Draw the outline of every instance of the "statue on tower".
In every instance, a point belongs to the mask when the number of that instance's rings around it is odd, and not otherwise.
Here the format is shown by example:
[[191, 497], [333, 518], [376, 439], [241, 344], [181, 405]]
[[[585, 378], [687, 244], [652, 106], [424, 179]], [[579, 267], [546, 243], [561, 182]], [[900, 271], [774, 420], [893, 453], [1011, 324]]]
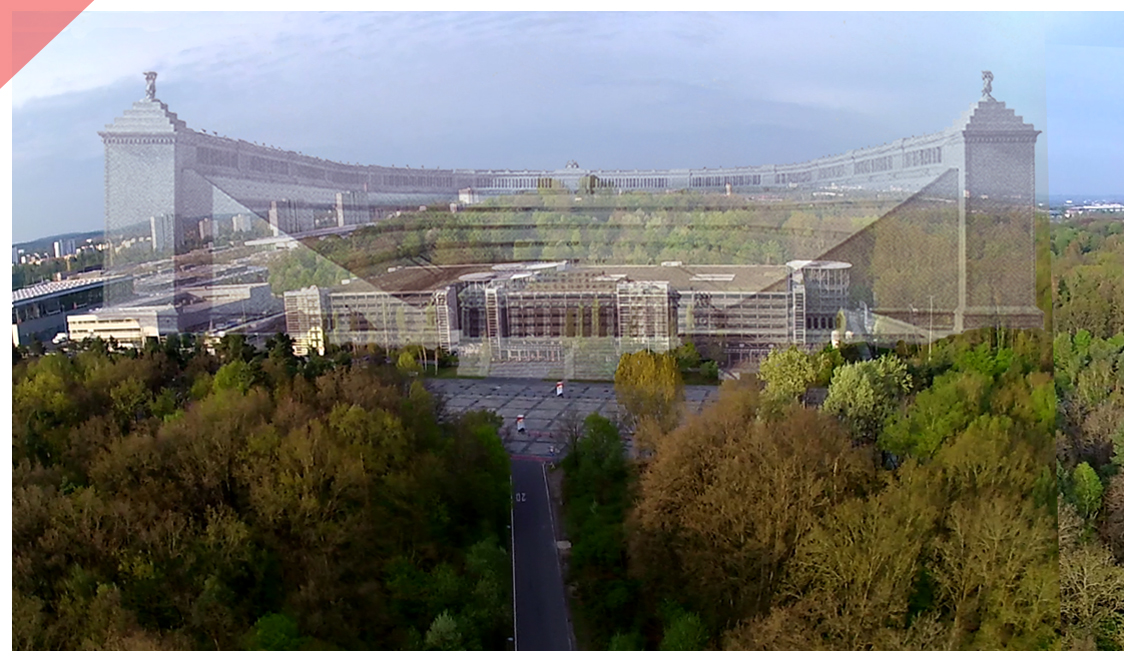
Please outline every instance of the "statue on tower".
[[991, 94], [992, 88], [992, 84], [994, 77], [992, 72], [985, 69], [982, 73], [983, 85], [982, 95], [982, 100], [994, 100]]
[[152, 71], [143, 72], [146, 80], [145, 101], [154, 101], [156, 92], [156, 83], [157, 73]]

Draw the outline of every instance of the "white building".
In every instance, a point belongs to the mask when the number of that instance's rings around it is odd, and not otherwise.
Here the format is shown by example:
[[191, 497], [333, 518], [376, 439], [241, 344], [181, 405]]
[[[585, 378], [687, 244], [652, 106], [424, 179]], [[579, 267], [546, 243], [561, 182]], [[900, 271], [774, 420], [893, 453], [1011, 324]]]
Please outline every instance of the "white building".
[[55, 241], [53, 245], [55, 258], [61, 258], [75, 254], [76, 250], [76, 244], [74, 239], [61, 239]]
[[153, 252], [163, 255], [173, 253], [175, 246], [175, 240], [173, 216], [169, 214], [150, 216], [150, 235]]
[[81, 341], [95, 336], [109, 342], [112, 338], [120, 345], [130, 345], [140, 348], [148, 337], [161, 337], [179, 332], [177, 311], [171, 306], [140, 306], [99, 309], [86, 314], [67, 316], [68, 337], [73, 341]]

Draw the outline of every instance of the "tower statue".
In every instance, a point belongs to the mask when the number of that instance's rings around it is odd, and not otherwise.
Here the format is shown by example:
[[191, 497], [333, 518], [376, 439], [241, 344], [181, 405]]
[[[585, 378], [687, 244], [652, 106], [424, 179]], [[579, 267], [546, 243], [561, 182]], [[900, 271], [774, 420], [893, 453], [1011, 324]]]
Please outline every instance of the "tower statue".
[[154, 101], [156, 93], [156, 83], [157, 73], [152, 71], [143, 72], [146, 80], [146, 88], [144, 100], [147, 101]]
[[985, 69], [982, 73], [983, 85], [982, 96], [982, 100], [994, 100], [991, 94], [992, 88], [992, 84], [994, 77], [992, 72]]

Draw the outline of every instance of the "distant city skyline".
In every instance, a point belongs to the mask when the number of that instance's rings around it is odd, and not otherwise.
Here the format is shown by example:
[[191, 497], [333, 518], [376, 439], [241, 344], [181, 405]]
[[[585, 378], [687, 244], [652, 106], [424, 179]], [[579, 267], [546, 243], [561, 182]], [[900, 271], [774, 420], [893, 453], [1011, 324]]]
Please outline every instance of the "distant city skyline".
[[348, 163], [447, 168], [558, 168], [571, 159], [586, 168], [691, 168], [796, 162], [945, 129], [980, 98], [981, 70], [994, 71], [993, 95], [1043, 132], [1037, 145], [1037, 195], [1107, 196], [1123, 191], [1123, 14], [781, 14], [243, 13], [83, 13], [13, 79], [13, 239], [17, 243], [60, 233], [94, 230], [103, 225], [103, 149], [97, 133], [144, 94], [143, 70], [158, 70], [157, 96], [192, 127]]

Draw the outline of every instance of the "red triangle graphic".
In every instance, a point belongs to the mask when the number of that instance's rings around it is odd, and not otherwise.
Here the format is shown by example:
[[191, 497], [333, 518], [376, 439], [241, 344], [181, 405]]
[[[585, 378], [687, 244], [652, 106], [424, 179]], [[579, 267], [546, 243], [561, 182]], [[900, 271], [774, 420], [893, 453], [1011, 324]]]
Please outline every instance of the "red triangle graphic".
[[10, 44], [0, 43], [0, 85], [4, 85], [85, 9], [92, 0], [9, 0], [9, 6], [0, 13], [0, 38], [8, 38]]

